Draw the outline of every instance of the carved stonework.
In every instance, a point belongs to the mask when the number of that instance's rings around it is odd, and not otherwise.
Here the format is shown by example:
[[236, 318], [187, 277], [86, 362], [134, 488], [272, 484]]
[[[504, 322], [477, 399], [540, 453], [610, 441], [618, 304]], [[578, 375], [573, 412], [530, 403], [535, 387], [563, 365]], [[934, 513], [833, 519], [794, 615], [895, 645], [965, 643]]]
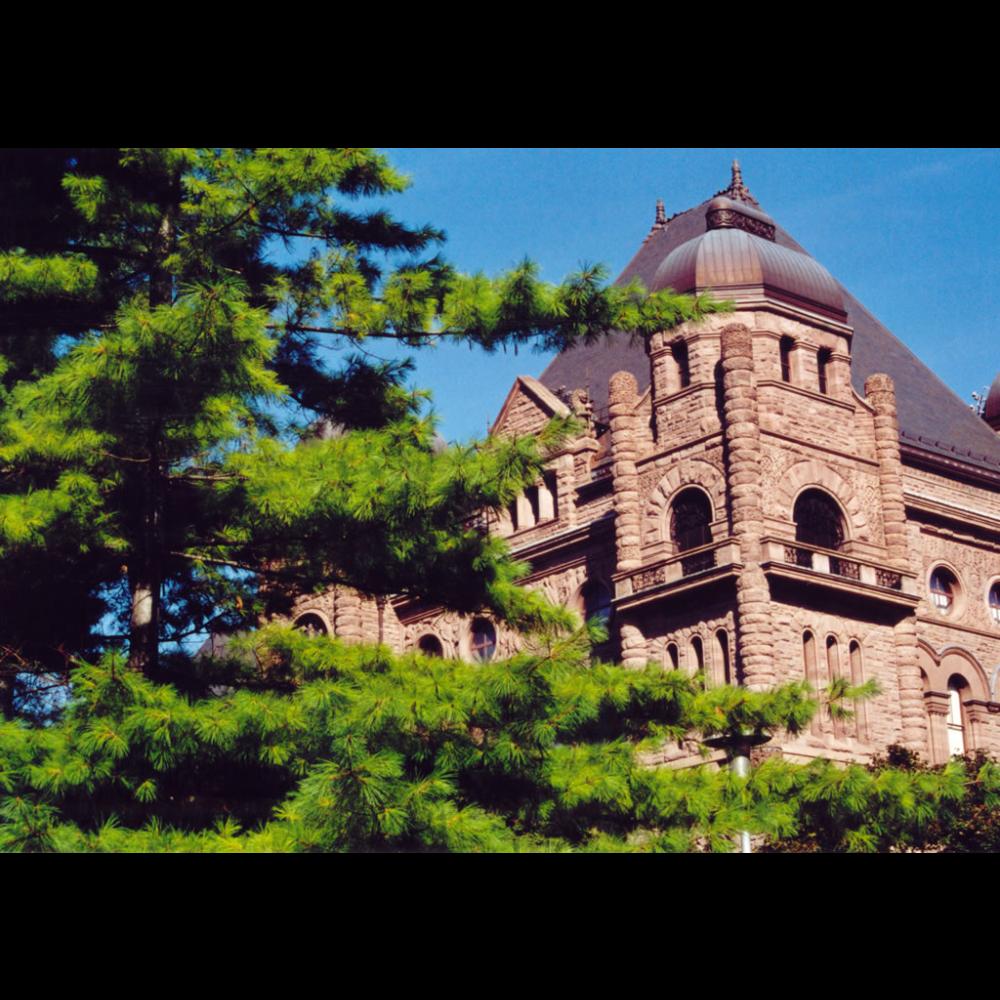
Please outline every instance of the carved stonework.
[[776, 233], [775, 226], [761, 219], [754, 218], [732, 209], [717, 209], [707, 214], [708, 229], [729, 228], [736, 228], [753, 235], [774, 242]]

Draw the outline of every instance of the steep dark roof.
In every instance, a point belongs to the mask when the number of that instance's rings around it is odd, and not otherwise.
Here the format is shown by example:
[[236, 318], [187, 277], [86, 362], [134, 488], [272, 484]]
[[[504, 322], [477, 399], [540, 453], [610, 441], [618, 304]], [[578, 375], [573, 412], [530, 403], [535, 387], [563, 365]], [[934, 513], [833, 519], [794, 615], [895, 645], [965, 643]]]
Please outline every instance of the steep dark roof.
[[[855, 330], [852, 345], [852, 383], [862, 397], [866, 378], [875, 372], [885, 372], [893, 378], [896, 388], [901, 438], [904, 442], [937, 455], [1000, 472], [1000, 437], [838, 282], [847, 312], [847, 322]], [[551, 390], [588, 387], [597, 416], [606, 416], [608, 380], [615, 372], [625, 370], [635, 375], [642, 393], [649, 385], [649, 365], [642, 344], [620, 333], [601, 344], [565, 350], [550, 363], [538, 380]], [[658, 291], [657, 272], [670, 252], [707, 232], [706, 215], [711, 199], [664, 222], [661, 217], [617, 281], [623, 284], [637, 277], [649, 291]], [[785, 230], [775, 225], [776, 244], [812, 258]]]

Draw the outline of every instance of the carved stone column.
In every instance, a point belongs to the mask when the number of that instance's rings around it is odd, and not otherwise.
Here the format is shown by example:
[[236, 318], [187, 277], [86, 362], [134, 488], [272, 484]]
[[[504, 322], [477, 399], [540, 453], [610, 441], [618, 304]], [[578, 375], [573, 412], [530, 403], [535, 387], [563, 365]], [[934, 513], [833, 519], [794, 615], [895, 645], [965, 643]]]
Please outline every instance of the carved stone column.
[[633, 621], [626, 620], [620, 625], [619, 632], [622, 664], [627, 669], [642, 669], [648, 663], [648, 654], [646, 640], [639, 626]]
[[336, 636], [347, 642], [361, 642], [364, 638], [364, 631], [361, 598], [357, 591], [347, 587], [338, 587], [335, 596], [334, 627]]
[[[910, 571], [903, 492], [896, 400], [893, 381], [887, 374], [875, 373], [864, 382], [866, 399], [874, 411], [874, 436], [878, 463], [885, 538], [888, 559], [897, 569]], [[923, 688], [919, 666], [915, 612], [894, 625], [894, 639], [902, 721], [901, 743], [909, 749], [922, 753], [935, 752], [929, 745]]]
[[759, 418], [754, 374], [751, 331], [743, 324], [731, 324], [721, 331], [723, 386], [723, 419], [727, 458], [727, 483], [734, 536], [738, 541], [743, 569], [737, 581], [737, 654], [743, 681], [749, 688], [762, 689], [772, 686], [775, 680], [769, 587], [761, 565], [761, 539], [764, 529], [761, 501], [762, 486], [760, 469], [761, 453]]
[[635, 406], [637, 402], [637, 381], [629, 372], [618, 372], [610, 378], [609, 387], [612, 466], [615, 518], [617, 566], [619, 572], [637, 568], [641, 565], [640, 540], [641, 516], [636, 465], [637, 447], [635, 428]]
[[575, 462], [574, 455], [568, 453], [560, 456], [556, 461], [556, 501], [558, 516], [561, 523], [567, 527], [576, 526], [575, 479]]
[[902, 465], [900, 455], [896, 400], [892, 378], [885, 374], [873, 374], [865, 382], [866, 399], [875, 412], [874, 421], [874, 433], [879, 472], [886, 546], [890, 562], [904, 571], [909, 570], [906, 531], [906, 521], [902, 482]]

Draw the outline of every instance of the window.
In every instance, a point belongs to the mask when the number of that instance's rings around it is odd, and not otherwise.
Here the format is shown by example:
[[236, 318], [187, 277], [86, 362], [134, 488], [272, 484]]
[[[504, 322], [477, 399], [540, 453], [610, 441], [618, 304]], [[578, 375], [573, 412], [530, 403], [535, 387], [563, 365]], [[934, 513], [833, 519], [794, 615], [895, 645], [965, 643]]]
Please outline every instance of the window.
[[300, 616], [294, 623], [294, 627], [299, 630], [310, 636], [328, 635], [329, 631], [324, 621], [318, 614], [312, 613], [307, 613]]
[[470, 649], [473, 660], [480, 662], [488, 662], [494, 657], [496, 650], [496, 633], [494, 627], [488, 620], [480, 618], [473, 620], [471, 634]]
[[792, 353], [795, 347], [795, 341], [791, 338], [786, 336], [781, 338], [779, 346], [781, 378], [783, 382], [792, 383]]
[[844, 540], [843, 521], [839, 507], [832, 497], [818, 489], [808, 489], [799, 495], [794, 506], [793, 517], [796, 527], [796, 541], [822, 548], [836, 550], [840, 549]]
[[958, 590], [957, 578], [948, 570], [943, 567], [938, 567], [932, 571], [930, 578], [930, 586], [931, 602], [938, 611], [943, 614], [949, 614], [953, 611]]
[[[820, 681], [817, 662], [815, 637], [812, 632], [807, 630], [803, 634], [803, 647], [804, 675], [807, 682], [814, 691], [818, 691], [820, 687]], [[820, 734], [822, 729], [818, 712], [810, 722], [810, 729], [813, 734]]]
[[949, 707], [947, 721], [948, 751], [950, 756], [961, 755], [965, 754], [965, 742], [963, 712], [963, 690], [965, 685], [960, 678], [954, 677], [948, 682]]
[[426, 634], [419, 639], [418, 646], [419, 651], [424, 655], [439, 658], [443, 657], [443, 647], [439, 638], [432, 634]]
[[710, 526], [712, 515], [711, 504], [706, 494], [699, 489], [691, 488], [682, 491], [675, 499], [671, 509], [670, 535], [679, 553], [701, 546], [710, 544], [712, 540]]
[[704, 649], [703, 642], [699, 636], [693, 636], [690, 641], [690, 650], [692, 655], [691, 670], [692, 673], [703, 674], [705, 666]]
[[719, 683], [728, 685], [734, 682], [731, 669], [728, 632], [721, 629], [716, 632], [716, 647], [718, 660], [717, 679]]
[[[849, 650], [851, 673], [851, 684], [855, 687], [861, 686], [864, 682], [862, 656], [860, 644], [856, 640], [852, 640], [849, 645]], [[856, 735], [858, 739], [864, 741], [868, 741], [868, 727], [867, 702], [862, 700], [854, 702], [853, 708], [855, 720]]]
[[605, 628], [610, 626], [611, 612], [611, 593], [605, 585], [597, 581], [591, 581], [584, 586], [581, 593], [584, 606], [584, 615], [587, 622], [596, 617]]
[[667, 645], [667, 664], [668, 669], [675, 670], [679, 670], [679, 652], [677, 644], [672, 642]]
[[677, 340], [671, 346], [671, 352], [677, 368], [678, 385], [680, 389], [688, 387], [691, 382], [689, 357], [687, 344], [682, 340]]
[[991, 618], [995, 624], [1000, 624], [1000, 583], [995, 583], [991, 585], [989, 593], [989, 606]]
[[825, 395], [828, 393], [828, 368], [832, 353], [829, 349], [824, 348], [819, 350], [817, 357], [818, 377], [819, 392]]
[[[840, 661], [839, 646], [835, 637], [831, 635], [826, 638], [827, 676], [831, 683], [837, 680], [840, 676]], [[832, 723], [835, 736], [840, 737], [844, 736], [844, 719], [833, 718]]]

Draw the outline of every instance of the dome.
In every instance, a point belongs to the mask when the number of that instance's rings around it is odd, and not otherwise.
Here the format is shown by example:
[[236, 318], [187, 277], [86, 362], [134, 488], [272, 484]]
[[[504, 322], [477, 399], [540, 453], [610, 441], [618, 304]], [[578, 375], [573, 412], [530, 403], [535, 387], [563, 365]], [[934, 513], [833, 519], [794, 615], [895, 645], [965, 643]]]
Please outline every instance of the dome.
[[994, 426], [1000, 423], [1000, 374], [998, 374], [993, 382], [986, 400], [983, 416], [986, 421]]
[[846, 313], [841, 288], [826, 269], [812, 258], [774, 243], [774, 223], [764, 213], [725, 197], [717, 197], [708, 204], [706, 215], [708, 231], [686, 242], [669, 253], [656, 270], [653, 291], [669, 287], [679, 293], [699, 292], [711, 290], [724, 297], [742, 299], [755, 293], [785, 301], [844, 320]]

